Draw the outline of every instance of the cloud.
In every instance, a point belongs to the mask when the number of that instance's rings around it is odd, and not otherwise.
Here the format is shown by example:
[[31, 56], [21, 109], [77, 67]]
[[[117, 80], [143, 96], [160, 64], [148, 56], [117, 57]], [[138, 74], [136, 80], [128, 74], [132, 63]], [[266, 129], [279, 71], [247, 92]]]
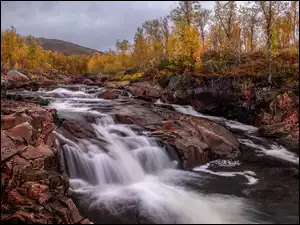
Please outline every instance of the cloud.
[[[65, 40], [88, 47], [100, 50], [107, 50], [110, 48], [115, 49], [115, 44], [117, 39], [127, 39], [132, 41], [137, 27], [142, 25], [143, 21], [157, 18], [168, 15], [172, 9], [176, 7], [177, 2], [169, 1], [155, 1], [151, 2], [141, 1], [108, 1], [104, 2], [76, 1], [19, 1], [1, 1], [1, 28], [6, 29], [12, 26], [16, 26], [17, 32], [23, 35], [27, 35], [31, 34], [36, 37], [41, 37]], [[211, 7], [213, 2], [203, 2], [203, 7]]]

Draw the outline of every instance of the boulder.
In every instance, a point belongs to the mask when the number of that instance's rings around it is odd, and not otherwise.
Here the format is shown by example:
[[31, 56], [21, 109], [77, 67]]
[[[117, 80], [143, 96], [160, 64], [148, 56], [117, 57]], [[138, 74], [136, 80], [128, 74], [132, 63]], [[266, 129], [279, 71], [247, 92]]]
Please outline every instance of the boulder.
[[89, 85], [94, 84], [94, 82], [92, 80], [88, 79], [84, 79], [82, 83], [82, 84]]
[[129, 86], [125, 87], [125, 90], [132, 94], [134, 96], [141, 99], [146, 100], [155, 100], [161, 98], [161, 97], [163, 93], [163, 89], [157, 84], [155, 85], [153, 84], [149, 81], [144, 81], [142, 82], [138, 82], [134, 83]]
[[107, 91], [109, 90], [105, 91], [102, 93], [102, 97], [105, 99], [109, 99], [110, 100], [118, 98], [118, 95], [115, 93], [111, 91]]

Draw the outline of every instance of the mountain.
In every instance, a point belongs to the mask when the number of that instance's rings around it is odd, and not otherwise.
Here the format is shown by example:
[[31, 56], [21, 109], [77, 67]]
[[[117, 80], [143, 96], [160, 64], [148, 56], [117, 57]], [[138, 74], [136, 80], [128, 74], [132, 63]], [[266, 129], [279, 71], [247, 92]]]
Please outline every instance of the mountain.
[[61, 40], [54, 39], [38, 38], [34, 38], [38, 44], [42, 46], [44, 49], [54, 51], [65, 54], [66, 55], [80, 55], [82, 54], [91, 55], [95, 52], [103, 53], [103, 52], [93, 49], [85, 47], [69, 42]]

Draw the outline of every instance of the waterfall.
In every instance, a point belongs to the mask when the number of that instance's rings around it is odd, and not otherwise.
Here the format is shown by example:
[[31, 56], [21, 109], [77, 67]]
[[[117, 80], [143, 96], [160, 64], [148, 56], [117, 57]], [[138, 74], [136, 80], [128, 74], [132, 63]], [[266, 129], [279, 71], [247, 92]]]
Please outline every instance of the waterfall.
[[[93, 94], [89, 94], [83, 91], [74, 92], [61, 88], [48, 92], [44, 91], [44, 95], [51, 96], [55, 93], [62, 94], [65, 99], [55, 99], [48, 107], [57, 109], [59, 115], [74, 119], [80, 119], [82, 115], [90, 114], [97, 117], [96, 122], [91, 125], [98, 137], [106, 141], [98, 143], [90, 139], [79, 139], [75, 143], [61, 134], [57, 135], [62, 154], [62, 164], [70, 178], [70, 190], [78, 200], [79, 207], [88, 214], [91, 221], [98, 223], [104, 222], [106, 217], [118, 218], [121, 223], [132, 218], [131, 222], [140, 223], [184, 223], [254, 223], [255, 219], [251, 215], [254, 210], [251, 204], [243, 199], [233, 196], [214, 194], [206, 194], [201, 191], [201, 183], [203, 178], [195, 172], [184, 171], [176, 169], [176, 163], [171, 158], [166, 149], [149, 137], [135, 133], [130, 127], [120, 124], [115, 124], [112, 116], [101, 112], [92, 110], [86, 105], [91, 102], [102, 102]], [[186, 184], [190, 182], [196, 184], [197, 190], [193, 189]], [[113, 100], [103, 100], [103, 104], [114, 104]], [[78, 97], [87, 100], [77, 104]]]

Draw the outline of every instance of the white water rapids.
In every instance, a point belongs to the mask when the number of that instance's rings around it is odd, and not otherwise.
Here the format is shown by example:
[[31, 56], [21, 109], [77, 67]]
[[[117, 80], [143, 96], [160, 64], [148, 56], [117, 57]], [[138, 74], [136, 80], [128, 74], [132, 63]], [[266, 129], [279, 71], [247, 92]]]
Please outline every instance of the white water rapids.
[[115, 217], [121, 218], [132, 212], [139, 218], [144, 218], [151, 223], [252, 223], [256, 222], [251, 212], [255, 211], [250, 203], [243, 199], [234, 196], [214, 194], [206, 194], [191, 189], [185, 183], [192, 182], [201, 186], [201, 176], [196, 173], [176, 169], [177, 161], [172, 161], [167, 151], [147, 136], [138, 135], [132, 129], [125, 125], [115, 124], [113, 118], [104, 112], [91, 110], [87, 103], [113, 104], [113, 100], [107, 100], [96, 98], [94, 94], [90, 94], [83, 91], [71, 91], [61, 88], [47, 92], [42, 90], [43, 94], [53, 99], [54, 94], [59, 97], [50, 104], [48, 108], [56, 108], [59, 115], [66, 118], [80, 120], [82, 115], [89, 114], [98, 117], [96, 121], [92, 126], [98, 137], [105, 140], [102, 144], [96, 144], [91, 140], [85, 139], [74, 142], [57, 133], [63, 156], [63, 165], [68, 172], [70, 179], [70, 190], [76, 195], [80, 196], [80, 202], [88, 211], [99, 210], [99, 214], [94, 212], [93, 216], [94, 220], [101, 221], [101, 209]]

